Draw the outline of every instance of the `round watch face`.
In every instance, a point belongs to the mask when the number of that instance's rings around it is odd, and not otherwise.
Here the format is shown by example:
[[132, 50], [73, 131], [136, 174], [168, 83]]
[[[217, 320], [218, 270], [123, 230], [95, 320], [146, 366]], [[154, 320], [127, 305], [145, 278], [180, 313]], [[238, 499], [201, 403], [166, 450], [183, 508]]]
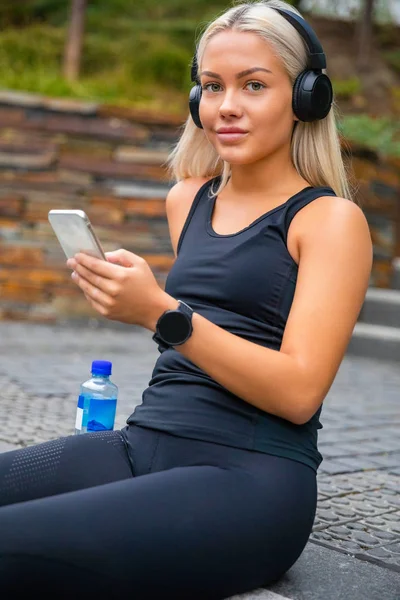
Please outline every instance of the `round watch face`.
[[182, 313], [178, 311], [172, 311], [164, 314], [158, 327], [159, 334], [166, 343], [173, 345], [177, 343], [180, 343], [187, 338], [191, 330], [191, 325], [187, 317]]

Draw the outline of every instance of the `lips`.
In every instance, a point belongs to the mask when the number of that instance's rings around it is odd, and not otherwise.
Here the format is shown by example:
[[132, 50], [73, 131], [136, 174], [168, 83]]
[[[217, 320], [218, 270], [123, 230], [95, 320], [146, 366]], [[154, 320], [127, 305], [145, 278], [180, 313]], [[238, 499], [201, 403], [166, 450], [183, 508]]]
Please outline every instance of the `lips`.
[[235, 143], [241, 141], [247, 136], [248, 132], [236, 127], [226, 128], [221, 128], [217, 130], [217, 134], [218, 140], [222, 143]]
[[219, 129], [218, 128], [217, 133], [222, 134], [242, 134], [247, 133], [246, 131], [236, 127], [223, 127]]

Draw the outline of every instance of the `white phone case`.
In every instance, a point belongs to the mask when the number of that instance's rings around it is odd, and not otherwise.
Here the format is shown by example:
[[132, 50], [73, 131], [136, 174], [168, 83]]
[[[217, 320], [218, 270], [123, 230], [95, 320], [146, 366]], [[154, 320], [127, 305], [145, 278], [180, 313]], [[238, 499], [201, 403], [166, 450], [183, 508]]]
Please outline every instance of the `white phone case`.
[[48, 214], [48, 219], [67, 258], [73, 258], [76, 253], [81, 252], [106, 260], [104, 252], [87, 216], [83, 210], [50, 210]]

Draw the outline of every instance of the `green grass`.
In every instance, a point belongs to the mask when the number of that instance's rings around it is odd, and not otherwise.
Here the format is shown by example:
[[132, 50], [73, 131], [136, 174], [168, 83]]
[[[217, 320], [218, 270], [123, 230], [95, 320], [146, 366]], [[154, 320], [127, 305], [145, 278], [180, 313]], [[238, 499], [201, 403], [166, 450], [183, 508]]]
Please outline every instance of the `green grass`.
[[181, 112], [190, 84], [189, 66], [192, 52], [178, 41], [171, 41], [169, 35], [162, 30], [150, 31], [143, 28], [122, 36], [114, 35], [110, 38], [102, 32], [87, 33], [85, 38], [81, 76], [77, 83], [68, 83], [62, 76], [62, 60], [65, 36], [65, 29], [45, 24], [36, 24], [29, 27], [29, 33], [22, 35], [19, 29], [8, 29], [0, 34], [0, 88], [22, 90], [63, 97], [71, 97], [141, 107], [160, 108], [173, 112]]

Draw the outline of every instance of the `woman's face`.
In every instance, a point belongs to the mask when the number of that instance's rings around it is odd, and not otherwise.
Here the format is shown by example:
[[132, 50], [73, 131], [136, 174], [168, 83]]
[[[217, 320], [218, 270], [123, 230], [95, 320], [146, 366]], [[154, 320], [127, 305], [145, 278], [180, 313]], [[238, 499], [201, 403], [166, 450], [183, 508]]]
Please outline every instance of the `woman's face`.
[[[263, 159], [285, 146], [289, 147], [295, 118], [292, 109], [292, 86], [280, 60], [275, 57], [268, 43], [253, 33], [228, 30], [217, 34], [208, 42], [203, 57], [200, 74], [202, 89], [202, 98], [200, 104], [200, 117], [205, 134], [223, 160], [231, 164], [249, 164]], [[245, 132], [240, 134], [218, 132], [222, 128], [239, 128]], [[255, 72], [247, 73], [251, 69]]]

